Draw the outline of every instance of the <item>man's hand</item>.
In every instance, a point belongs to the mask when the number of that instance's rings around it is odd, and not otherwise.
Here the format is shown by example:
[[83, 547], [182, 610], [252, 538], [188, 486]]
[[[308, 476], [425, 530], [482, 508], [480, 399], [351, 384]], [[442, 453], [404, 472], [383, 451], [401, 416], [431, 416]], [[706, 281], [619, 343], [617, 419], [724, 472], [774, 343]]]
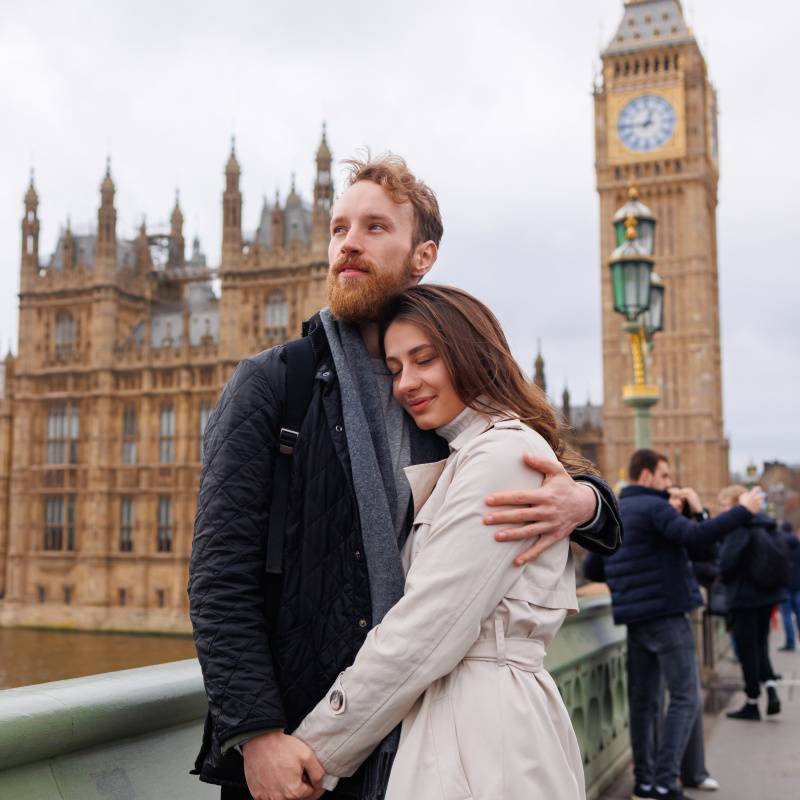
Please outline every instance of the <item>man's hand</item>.
[[504, 529], [494, 534], [497, 541], [517, 541], [540, 537], [531, 547], [514, 560], [517, 567], [536, 558], [553, 544], [570, 535], [576, 527], [591, 521], [597, 510], [597, 498], [591, 486], [573, 481], [560, 462], [526, 453], [523, 457], [525, 464], [532, 469], [542, 473], [545, 480], [540, 488], [534, 489], [497, 492], [487, 498], [487, 506], [513, 505], [521, 508], [487, 513], [483, 519], [485, 525], [504, 525], [526, 523], [512, 530]]
[[320, 784], [325, 772], [311, 749], [299, 739], [279, 731], [272, 731], [247, 741], [242, 747], [246, 781], [254, 800], [315, 800], [323, 794]]
[[761, 488], [757, 486], [749, 491], [742, 494], [739, 499], [739, 504], [748, 509], [752, 514], [756, 514], [762, 510], [763, 504], [764, 494]]
[[697, 514], [702, 514], [704, 509], [701, 501], [696, 491], [689, 487], [684, 487], [681, 491], [683, 497], [687, 502], [692, 513]]

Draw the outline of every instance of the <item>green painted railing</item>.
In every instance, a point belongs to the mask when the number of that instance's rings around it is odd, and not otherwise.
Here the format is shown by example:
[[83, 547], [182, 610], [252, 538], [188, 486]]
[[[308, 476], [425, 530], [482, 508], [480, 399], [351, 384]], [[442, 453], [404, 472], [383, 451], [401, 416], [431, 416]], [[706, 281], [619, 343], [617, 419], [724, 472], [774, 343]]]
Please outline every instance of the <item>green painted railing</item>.
[[[5, 800], [185, 800], [219, 797], [219, 791], [187, 774], [200, 743], [205, 700], [198, 663], [190, 660], [149, 667], [0, 691], [0, 799]], [[608, 598], [593, 598], [584, 602], [580, 615], [569, 618], [553, 644], [546, 663], [564, 696], [583, 750], [589, 799], [595, 798], [627, 762], [629, 754], [624, 665], [624, 630], [613, 626]]]

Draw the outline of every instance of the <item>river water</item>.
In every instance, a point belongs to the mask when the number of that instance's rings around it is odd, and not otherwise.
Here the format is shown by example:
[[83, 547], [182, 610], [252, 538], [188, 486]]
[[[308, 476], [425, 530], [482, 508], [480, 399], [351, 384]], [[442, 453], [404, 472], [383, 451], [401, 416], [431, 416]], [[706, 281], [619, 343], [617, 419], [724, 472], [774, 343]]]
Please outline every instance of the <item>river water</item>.
[[51, 681], [196, 657], [191, 637], [91, 633], [9, 628], [0, 628], [0, 689]]

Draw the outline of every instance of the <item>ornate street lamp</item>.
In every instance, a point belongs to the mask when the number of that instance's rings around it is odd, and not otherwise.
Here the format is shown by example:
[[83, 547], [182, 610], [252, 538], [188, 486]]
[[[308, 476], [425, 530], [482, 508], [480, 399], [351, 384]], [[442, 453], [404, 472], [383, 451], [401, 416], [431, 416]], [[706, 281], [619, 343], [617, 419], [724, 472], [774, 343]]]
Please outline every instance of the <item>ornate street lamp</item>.
[[637, 449], [650, 447], [651, 438], [650, 423], [650, 409], [659, 399], [658, 387], [648, 382], [649, 359], [655, 333], [663, 329], [664, 284], [653, 270], [656, 220], [651, 210], [639, 200], [638, 190], [631, 186], [627, 203], [616, 212], [613, 220], [617, 247], [612, 253], [609, 265], [611, 274], [614, 309], [625, 317], [624, 329], [629, 337], [633, 363], [634, 383], [623, 387], [623, 401], [635, 410], [635, 445]]
[[616, 245], [621, 246], [627, 238], [627, 230], [630, 225], [630, 220], [633, 219], [637, 229], [637, 237], [644, 247], [646, 252], [650, 256], [654, 256], [655, 230], [656, 221], [652, 211], [639, 199], [638, 189], [632, 185], [628, 192], [628, 202], [619, 209], [614, 216], [613, 222], [616, 236]]
[[614, 306], [615, 311], [626, 316], [629, 322], [633, 322], [650, 307], [651, 279], [653, 260], [637, 237], [637, 226], [634, 218], [629, 218], [630, 223], [626, 230], [626, 240], [613, 251], [609, 265], [611, 270]]
[[663, 330], [664, 299], [665, 287], [663, 282], [657, 273], [654, 270], [651, 274], [650, 301], [649, 308], [644, 314], [644, 320], [646, 333], [650, 344], [654, 334]]

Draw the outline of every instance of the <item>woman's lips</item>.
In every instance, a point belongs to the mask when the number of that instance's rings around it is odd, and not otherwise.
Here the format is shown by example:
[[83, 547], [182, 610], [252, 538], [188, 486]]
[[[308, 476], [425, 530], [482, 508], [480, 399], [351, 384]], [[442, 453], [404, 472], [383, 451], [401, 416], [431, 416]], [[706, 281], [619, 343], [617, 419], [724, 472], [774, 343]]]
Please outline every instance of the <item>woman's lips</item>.
[[412, 413], [419, 413], [428, 407], [435, 398], [433, 397], [427, 397], [425, 398], [417, 399], [412, 401], [408, 401], [408, 405], [409, 409]]

